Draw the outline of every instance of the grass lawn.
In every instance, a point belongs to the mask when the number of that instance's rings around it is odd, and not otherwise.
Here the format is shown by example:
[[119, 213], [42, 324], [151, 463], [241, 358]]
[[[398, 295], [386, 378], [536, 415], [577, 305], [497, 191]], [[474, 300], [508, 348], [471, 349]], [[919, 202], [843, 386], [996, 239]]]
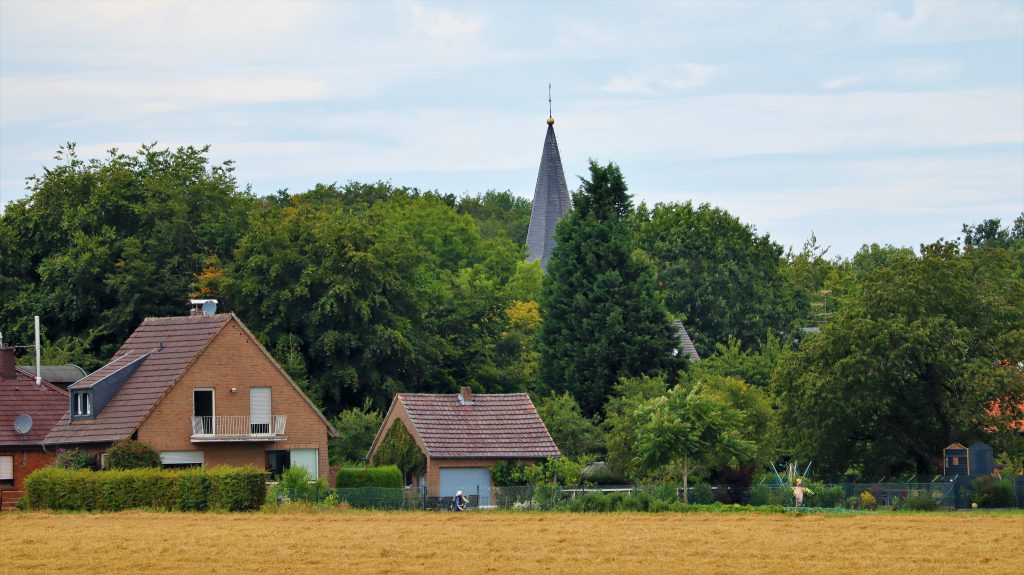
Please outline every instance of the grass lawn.
[[471, 573], [751, 573], [957, 573], [1024, 573], [1024, 513], [969, 512], [918, 514], [891, 513], [783, 515], [779, 514], [588, 514], [493, 512], [452, 513], [347, 511], [327, 513], [295, 513], [211, 514], [132, 512], [109, 514], [0, 513], [0, 573], [429, 573], [448, 574]]

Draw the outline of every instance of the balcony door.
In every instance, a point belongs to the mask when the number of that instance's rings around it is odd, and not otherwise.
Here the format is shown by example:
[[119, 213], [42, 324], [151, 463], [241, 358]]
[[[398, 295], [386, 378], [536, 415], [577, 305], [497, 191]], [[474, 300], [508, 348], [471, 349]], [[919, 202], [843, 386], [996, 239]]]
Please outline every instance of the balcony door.
[[193, 392], [193, 400], [194, 410], [193, 429], [196, 434], [215, 434], [214, 415], [215, 411], [214, 400], [214, 390], [210, 389], [195, 389]]
[[250, 432], [254, 435], [271, 433], [271, 387], [254, 387], [250, 389]]

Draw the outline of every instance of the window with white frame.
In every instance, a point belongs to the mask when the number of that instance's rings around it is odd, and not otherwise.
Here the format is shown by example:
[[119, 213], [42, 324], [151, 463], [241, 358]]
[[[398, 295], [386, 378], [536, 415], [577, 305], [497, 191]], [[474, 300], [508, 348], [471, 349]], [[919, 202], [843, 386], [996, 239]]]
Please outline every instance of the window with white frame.
[[0, 456], [0, 485], [13, 485], [14, 481], [14, 456]]
[[76, 416], [85, 416], [92, 415], [92, 409], [91, 392], [85, 391], [87, 392], [74, 392], [72, 397], [73, 403], [73, 414]]

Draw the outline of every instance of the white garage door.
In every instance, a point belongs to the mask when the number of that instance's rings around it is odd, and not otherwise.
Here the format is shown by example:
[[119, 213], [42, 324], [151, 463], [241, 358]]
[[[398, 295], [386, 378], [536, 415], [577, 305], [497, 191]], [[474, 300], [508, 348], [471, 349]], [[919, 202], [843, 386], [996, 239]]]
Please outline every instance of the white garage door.
[[491, 479], [489, 470], [485, 468], [440, 468], [440, 497], [453, 497], [457, 491], [462, 490], [466, 496], [479, 494], [481, 506], [489, 504], [491, 495]]

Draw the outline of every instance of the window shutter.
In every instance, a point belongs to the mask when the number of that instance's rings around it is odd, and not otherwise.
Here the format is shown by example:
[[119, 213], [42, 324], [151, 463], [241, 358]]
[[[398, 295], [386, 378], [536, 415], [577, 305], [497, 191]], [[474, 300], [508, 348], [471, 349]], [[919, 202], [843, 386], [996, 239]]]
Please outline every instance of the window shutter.
[[164, 465], [203, 465], [204, 461], [204, 451], [166, 451], [160, 453], [161, 463]]
[[13, 471], [13, 456], [0, 456], [0, 480], [12, 480], [14, 476]]
[[269, 425], [271, 421], [271, 388], [267, 387], [255, 387], [250, 389], [250, 420], [253, 425]]

